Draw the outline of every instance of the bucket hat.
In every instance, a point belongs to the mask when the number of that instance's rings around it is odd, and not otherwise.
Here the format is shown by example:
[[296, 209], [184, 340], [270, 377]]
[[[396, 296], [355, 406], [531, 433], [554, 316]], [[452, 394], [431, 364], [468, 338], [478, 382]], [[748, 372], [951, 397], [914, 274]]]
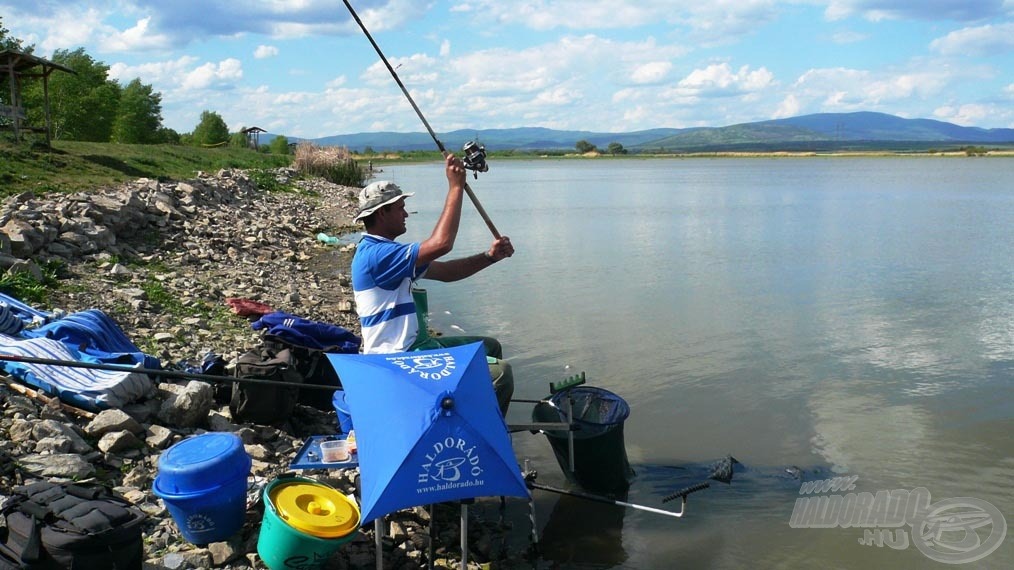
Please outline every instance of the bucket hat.
[[359, 195], [359, 211], [353, 221], [359, 221], [373, 213], [380, 208], [386, 205], [393, 203], [399, 199], [405, 197], [411, 197], [415, 193], [403, 193], [399, 186], [393, 182], [389, 181], [378, 181], [368, 185], [362, 189]]

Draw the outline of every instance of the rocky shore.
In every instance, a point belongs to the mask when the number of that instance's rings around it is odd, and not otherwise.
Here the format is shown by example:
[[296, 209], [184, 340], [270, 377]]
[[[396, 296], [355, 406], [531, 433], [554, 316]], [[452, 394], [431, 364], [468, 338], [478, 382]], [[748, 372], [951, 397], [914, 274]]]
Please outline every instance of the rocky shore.
[[[57, 284], [40, 310], [69, 312], [98, 308], [111, 317], [143, 352], [159, 357], [164, 367], [180, 368], [213, 352], [231, 364], [242, 353], [261, 344], [248, 319], [232, 313], [226, 298], [251, 299], [278, 310], [359, 331], [347, 275], [354, 244], [330, 245], [316, 239], [319, 232], [335, 236], [357, 231], [351, 223], [358, 189], [298, 178], [293, 170], [280, 169], [254, 179], [249, 172], [226, 170], [180, 182], [140, 179], [118, 187], [77, 194], [20, 195], [9, 198], [0, 211], [0, 269], [27, 272], [41, 279], [55, 271]], [[307, 436], [335, 433], [335, 413], [298, 405], [290, 418], [273, 425], [234, 423], [227, 406], [215, 401], [215, 387], [209, 382], [160, 376], [155, 394], [125, 407], [93, 414], [62, 405], [8, 378], [0, 378], [0, 496], [29, 480], [96, 482], [112, 489], [147, 513], [144, 544], [147, 569], [223, 568], [239, 570], [266, 567], [255, 553], [262, 512], [259, 489], [284, 472]], [[247, 516], [243, 529], [225, 542], [199, 547], [184, 541], [162, 501], [151, 493], [160, 454], [175, 442], [206, 431], [233, 432], [241, 438], [253, 464]], [[383, 544], [384, 568], [458, 567], [458, 507], [441, 504], [435, 511], [437, 536], [428, 536], [429, 514], [420, 507], [388, 517]], [[506, 553], [503, 524], [477, 519], [469, 521], [469, 559], [472, 567], [513, 567], [522, 561], [522, 553]], [[375, 567], [375, 539], [371, 525], [325, 563], [327, 569]], [[356, 469], [300, 472], [350, 493], [355, 493]], [[426, 560], [431, 540], [436, 560]]]

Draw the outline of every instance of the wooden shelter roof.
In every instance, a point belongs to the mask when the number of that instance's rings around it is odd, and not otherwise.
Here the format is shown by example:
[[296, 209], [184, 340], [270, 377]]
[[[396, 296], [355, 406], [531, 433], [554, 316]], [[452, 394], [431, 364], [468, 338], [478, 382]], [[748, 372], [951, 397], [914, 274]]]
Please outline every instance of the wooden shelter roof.
[[77, 73], [72, 69], [63, 65], [29, 54], [12, 50], [4, 50], [0, 52], [0, 69], [7, 70], [13, 65], [13, 71], [19, 74], [38, 66], [45, 68], [51, 68], [75, 74]]

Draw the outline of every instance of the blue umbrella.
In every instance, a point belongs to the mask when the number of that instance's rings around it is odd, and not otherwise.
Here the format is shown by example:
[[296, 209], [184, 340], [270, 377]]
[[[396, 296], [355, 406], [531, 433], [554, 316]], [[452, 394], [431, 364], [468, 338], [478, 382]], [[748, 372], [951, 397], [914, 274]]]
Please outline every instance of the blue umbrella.
[[359, 459], [363, 524], [392, 512], [415, 506], [486, 496], [513, 496], [529, 498], [529, 493], [512, 449], [506, 425], [499, 410], [481, 342], [455, 347], [405, 353], [369, 355], [326, 354], [342, 381], [346, 402], [356, 433]]

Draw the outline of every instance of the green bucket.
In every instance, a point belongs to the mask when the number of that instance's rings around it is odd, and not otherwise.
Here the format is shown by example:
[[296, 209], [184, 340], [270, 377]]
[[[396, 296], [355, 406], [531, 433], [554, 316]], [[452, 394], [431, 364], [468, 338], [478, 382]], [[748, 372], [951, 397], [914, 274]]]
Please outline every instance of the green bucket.
[[284, 477], [273, 480], [264, 490], [263, 497], [265, 508], [256, 550], [270, 570], [303, 569], [320, 569], [334, 552], [355, 537], [360, 521], [360, 512], [356, 503], [332, 487], [304, 477]]

